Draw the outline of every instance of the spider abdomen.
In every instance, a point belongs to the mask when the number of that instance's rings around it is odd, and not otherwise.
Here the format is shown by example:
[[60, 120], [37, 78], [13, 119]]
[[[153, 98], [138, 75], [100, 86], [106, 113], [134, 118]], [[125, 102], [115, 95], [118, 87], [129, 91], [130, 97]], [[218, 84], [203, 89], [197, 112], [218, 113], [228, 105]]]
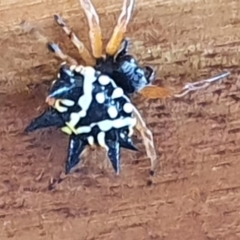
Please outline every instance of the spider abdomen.
[[[69, 74], [69, 78], [75, 79], [75, 82], [71, 81], [72, 89], [68, 94], [72, 94], [74, 91], [75, 101], [73, 106], [63, 106], [68, 109], [63, 113], [58, 110], [61, 102], [69, 103], [67, 94], [65, 91], [63, 100], [59, 94], [59, 93], [65, 86], [60, 74], [59, 78], [53, 85], [54, 92], [50, 92], [50, 97], [54, 97], [56, 91], [58, 93], [58, 97], [53, 107], [61, 113], [64, 119], [67, 129], [71, 131], [70, 135], [75, 135], [70, 140], [74, 142], [69, 145], [70, 152], [73, 152], [74, 143], [79, 140], [86, 145], [97, 145], [106, 149], [109, 157], [116, 172], [119, 172], [120, 150], [121, 147], [128, 148], [133, 150], [136, 149], [133, 144], [131, 138], [134, 128], [137, 122], [135, 117], [133, 114], [133, 106], [129, 98], [124, 93], [123, 89], [117, 86], [113, 79], [106, 75], [89, 67], [75, 68], [71, 67], [69, 68], [64, 65], [59, 73], [64, 73], [65, 81], [70, 81], [66, 79], [66, 74]], [[73, 153], [74, 159], [69, 158], [67, 172], [79, 162], [75, 159], [77, 155]], [[75, 75], [77, 75], [80, 80], [76, 80]], [[83, 150], [82, 148], [78, 155], [80, 155]], [[79, 74], [81, 74], [83, 78], [79, 78]], [[77, 92], [80, 92], [79, 96], [77, 96]], [[81, 81], [80, 85], [77, 81]], [[65, 126], [63, 130], [67, 130]]]

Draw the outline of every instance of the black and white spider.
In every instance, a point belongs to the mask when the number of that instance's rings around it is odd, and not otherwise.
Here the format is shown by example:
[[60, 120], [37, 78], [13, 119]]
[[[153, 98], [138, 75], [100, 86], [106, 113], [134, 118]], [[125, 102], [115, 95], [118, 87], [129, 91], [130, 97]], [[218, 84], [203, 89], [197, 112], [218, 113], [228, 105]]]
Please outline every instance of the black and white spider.
[[[88, 145], [97, 145], [105, 148], [115, 171], [119, 174], [120, 168], [120, 148], [127, 148], [133, 150], [137, 150], [132, 141], [131, 137], [135, 128], [141, 133], [146, 148], [147, 154], [150, 159], [153, 167], [156, 156], [152, 133], [147, 127], [136, 107], [132, 103], [130, 99], [130, 95], [136, 92], [140, 92], [153, 82], [155, 75], [153, 69], [148, 66], [144, 67], [140, 66], [134, 57], [128, 54], [128, 42], [124, 37], [127, 25], [131, 16], [134, 4], [134, 0], [124, 0], [122, 11], [112, 36], [106, 47], [106, 55], [102, 51], [102, 43], [101, 30], [97, 13], [90, 0], [80, 0], [80, 3], [84, 10], [87, 17], [90, 29], [89, 33], [92, 50], [92, 55], [84, 45], [69, 28], [60, 16], [56, 15], [55, 20], [67, 34], [79, 51], [82, 58], [85, 62], [86, 66], [78, 65], [77, 61], [69, 56], [63, 53], [57, 44], [48, 42], [48, 47], [52, 51], [61, 59], [71, 64], [69, 65], [64, 62], [60, 68], [57, 79], [53, 81], [49, 94], [46, 101], [50, 106], [43, 114], [32, 121], [30, 125], [26, 128], [28, 132], [45, 127], [55, 126], [60, 128], [66, 133], [70, 135], [70, 139], [66, 169], [67, 174], [80, 160], [80, 156]], [[160, 94], [168, 92], [165, 89], [156, 87]]]

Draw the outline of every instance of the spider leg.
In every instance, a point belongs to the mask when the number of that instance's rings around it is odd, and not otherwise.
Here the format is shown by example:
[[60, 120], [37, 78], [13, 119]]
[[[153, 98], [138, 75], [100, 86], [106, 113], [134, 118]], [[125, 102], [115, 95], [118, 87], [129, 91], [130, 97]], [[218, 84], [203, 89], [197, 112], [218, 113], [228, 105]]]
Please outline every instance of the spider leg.
[[72, 42], [78, 50], [80, 55], [87, 65], [93, 65], [95, 64], [95, 60], [92, 56], [89, 51], [85, 46], [84, 44], [76, 35], [69, 27], [64, 21], [61, 16], [57, 15], [54, 15], [54, 18], [56, 22], [63, 30], [68, 36], [71, 40]]
[[202, 80], [192, 83], [188, 83], [185, 85], [180, 93], [174, 95], [174, 97], [178, 98], [182, 97], [186, 95], [190, 92], [191, 92], [206, 88], [212, 83], [217, 82], [215, 81], [220, 81], [224, 78], [229, 76], [230, 74], [230, 72], [226, 72], [221, 74], [208, 79]]
[[154, 144], [153, 136], [151, 131], [147, 128], [146, 124], [140, 114], [138, 110], [133, 106], [133, 112], [137, 120], [136, 128], [140, 133], [142, 137], [143, 141], [144, 144], [146, 149], [147, 155], [150, 159], [151, 163], [151, 171], [154, 171], [155, 165], [156, 159], [157, 161], [157, 156]]
[[102, 57], [102, 35], [99, 18], [94, 6], [93, 5], [91, 1], [92, 0], [79, 0], [82, 7], [84, 11], [88, 21], [89, 27], [89, 37], [90, 39], [93, 56], [97, 59]]
[[168, 97], [172, 97], [173, 96], [173, 92], [170, 89], [156, 86], [154, 85], [150, 85], [145, 87], [140, 91], [140, 94], [146, 98], [151, 99], [160, 99]]
[[134, 5], [135, 0], [124, 0], [123, 4], [122, 11], [118, 19], [118, 21], [116, 27], [115, 27], [112, 35], [106, 47], [106, 53], [111, 56], [115, 55], [117, 52], [124, 38], [124, 36], [126, 32], [128, 23], [129, 23], [132, 13]]
[[159, 87], [155, 85], [152, 85], [152, 84], [155, 80], [156, 73], [155, 72], [152, 67], [148, 66], [144, 66], [144, 68], [145, 76], [149, 83], [150, 84], [141, 89], [139, 93], [146, 98], [151, 99], [160, 99], [173, 96], [173, 90], [172, 92], [169, 88]]
[[86, 148], [87, 144], [86, 142], [82, 140], [78, 137], [74, 135], [71, 135], [70, 137], [68, 151], [68, 155], [66, 164], [65, 169], [65, 174], [68, 174], [71, 170], [73, 168], [81, 161], [80, 156]]
[[179, 98], [183, 97], [189, 93], [195, 91], [206, 88], [215, 82], [220, 81], [224, 78], [228, 77], [230, 74], [230, 72], [226, 72], [208, 79], [202, 80], [196, 82], [190, 83], [188, 83], [183, 87], [181, 92], [177, 94], [174, 94], [174, 92], [167, 88], [164, 88], [152, 85], [147, 86], [140, 91], [140, 94], [145, 97], [150, 99], [154, 99], [170, 97], [174, 97]]
[[77, 61], [71, 57], [66, 54], [64, 54], [62, 50], [60, 48], [56, 43], [49, 42], [49, 41], [46, 36], [43, 35], [38, 29], [34, 28], [32, 28], [32, 31], [34, 35], [38, 38], [39, 42], [40, 42], [47, 45], [48, 49], [52, 52], [60, 59], [64, 61], [68, 61], [71, 65], [72, 64], [76, 65]]
[[60, 48], [58, 44], [49, 42], [47, 44], [49, 50], [55, 54], [58, 58], [64, 61], [68, 62], [73, 65], [78, 65], [77, 61], [73, 58], [68, 55], [63, 53], [63, 52]]

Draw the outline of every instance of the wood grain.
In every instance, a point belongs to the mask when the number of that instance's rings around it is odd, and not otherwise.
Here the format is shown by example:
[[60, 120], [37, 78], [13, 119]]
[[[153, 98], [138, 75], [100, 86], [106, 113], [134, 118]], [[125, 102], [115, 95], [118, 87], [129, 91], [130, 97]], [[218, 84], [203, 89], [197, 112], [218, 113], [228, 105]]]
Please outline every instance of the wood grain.
[[[223, 68], [236, 67], [239, 62], [239, 16], [236, 11], [240, 6], [238, 1], [221, 0], [177, 1], [152, 1], [148, 2], [139, 0], [136, 5], [133, 19], [129, 26], [127, 35], [132, 41], [132, 51], [142, 62], [150, 64], [156, 68], [159, 78], [163, 80], [165, 85], [177, 86], [178, 84], [183, 85], [184, 78], [191, 82], [203, 77], [208, 77], [212, 74], [223, 70]], [[45, 80], [54, 80], [60, 62], [54, 59], [53, 55], [48, 52], [45, 45], [30, 33], [25, 33], [19, 26], [22, 21], [41, 30], [46, 37], [59, 43], [64, 50], [80, 60], [76, 50], [61, 30], [53, 21], [53, 14], [60, 13], [89, 47], [88, 36], [88, 28], [86, 24], [86, 20], [77, 0], [61, 1], [1, 1], [0, 10], [0, 43], [3, 50], [0, 65], [1, 93], [17, 92], [24, 90], [28, 84], [40, 83]], [[116, 4], [113, 0], [106, 3], [102, 1], [94, 1], [101, 20], [105, 43], [109, 38], [120, 11], [121, 3]]]
[[[150, 177], [148, 173], [150, 165], [144, 151], [134, 153], [127, 151], [122, 151], [122, 171], [119, 177], [115, 176], [103, 152], [90, 152], [88, 158], [83, 162], [78, 171], [53, 188], [49, 187], [49, 183], [58, 177], [63, 169], [66, 156], [67, 137], [55, 129], [40, 131], [28, 135], [23, 134], [23, 130], [33, 117], [37, 116], [45, 106], [44, 101], [47, 88], [45, 81], [53, 80], [60, 62], [49, 53], [44, 44], [30, 32], [26, 33], [18, 25], [23, 21], [40, 29], [48, 38], [58, 42], [65, 51], [78, 59], [78, 53], [64, 34], [53, 21], [52, 15], [60, 12], [83, 40], [88, 44], [88, 31], [83, 13], [79, 7], [77, 0], [39, 1], [16, 1], [1, 0], [0, 5], [0, 44], [1, 48], [0, 79], [0, 107], [0, 239], [29, 240], [91, 240], [95, 239], [114, 240], [226, 240], [236, 240], [240, 238], [239, 216], [240, 186], [239, 174], [240, 170], [240, 116], [239, 37], [240, 19], [239, 14], [240, 2], [231, 0], [191, 0], [148, 1], [138, 0], [132, 21], [129, 27], [127, 35], [132, 41], [132, 51], [143, 63], [153, 65], [157, 70], [159, 80], [155, 83], [179, 89], [187, 82], [199, 80], [210, 76], [228, 69], [233, 73], [226, 81], [180, 99], [145, 100], [137, 104], [153, 133], [158, 153], [159, 168], [154, 177]], [[94, 1], [101, 18], [105, 43], [108, 39], [120, 11], [121, 3], [113, 0], [103, 1]], [[137, 146], [143, 150], [141, 139], [136, 138]]]

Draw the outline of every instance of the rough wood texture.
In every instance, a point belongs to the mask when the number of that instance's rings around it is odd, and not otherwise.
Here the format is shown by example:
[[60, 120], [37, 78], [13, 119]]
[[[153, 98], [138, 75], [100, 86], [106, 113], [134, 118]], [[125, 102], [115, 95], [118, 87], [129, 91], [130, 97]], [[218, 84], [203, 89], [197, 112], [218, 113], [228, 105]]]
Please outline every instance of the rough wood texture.
[[[240, 36], [239, 1], [223, 0], [203, 0], [137, 1], [134, 17], [129, 27], [128, 35], [132, 40], [132, 51], [144, 62], [156, 67], [162, 84], [181, 89], [184, 83], [207, 77], [227, 69], [232, 70], [232, 75], [220, 85], [215, 85], [181, 100], [149, 101], [139, 104], [150, 127], [153, 131], [158, 151], [162, 151], [161, 166], [156, 176], [150, 179], [148, 175], [149, 162], [143, 152], [139, 153], [123, 152], [123, 168], [120, 176], [116, 177], [111, 168], [105, 166], [99, 153], [91, 153], [90, 157], [80, 168], [79, 172], [73, 174], [53, 189], [49, 189], [49, 181], [59, 175], [63, 168], [66, 154], [67, 140], [60, 131], [50, 130], [24, 135], [22, 131], [31, 118], [40, 113], [39, 106], [43, 106], [46, 89], [44, 83], [29, 91], [29, 84], [34, 84], [53, 79], [59, 63], [39, 40], [30, 33], [26, 34], [18, 25], [24, 20], [40, 29], [50, 39], [59, 42], [65, 51], [78, 58], [77, 52], [65, 35], [53, 21], [52, 15], [60, 12], [86, 43], [88, 39], [86, 21], [77, 0], [19, 1], [1, 0], [0, 5], [0, 41], [1, 45], [0, 82], [1, 89], [0, 104], [0, 239], [35, 240], [72, 240], [87, 239], [138, 240], [142, 239], [171, 240], [179, 239], [188, 240], [235, 240], [239, 239], [240, 165], [240, 133], [239, 93], [240, 81], [238, 73]], [[121, 1], [116, 5], [113, 0], [103, 1], [93, 0], [100, 14], [105, 40], [110, 36], [121, 6]]]
[[[212, 71], [216, 71], [223, 66], [228, 67], [237, 66], [240, 57], [237, 53], [239, 44], [239, 15], [237, 11], [240, 6], [240, 1], [219, 0], [199, 1], [152, 1], [148, 2], [139, 0], [136, 5], [133, 19], [129, 26], [128, 35], [132, 40], [132, 50], [139, 59], [156, 67], [160, 78], [165, 80], [166, 85], [175, 84], [186, 79], [194, 80], [204, 76], [209, 76]], [[31, 33], [27, 34], [19, 27], [21, 22], [24, 21], [40, 29], [46, 37], [60, 43], [63, 49], [77, 57], [77, 52], [63, 32], [53, 21], [53, 14], [60, 12], [84, 41], [88, 44], [88, 29], [86, 25], [86, 20], [77, 0], [29, 2], [25, 0], [19, 1], [6, 1], [1, 1], [0, 29], [1, 33], [0, 41], [2, 49], [0, 71], [1, 92], [23, 91], [29, 83], [39, 83], [44, 80], [51, 80], [55, 75], [55, 71], [59, 63], [40, 41]], [[109, 38], [121, 8], [121, 1], [115, 5], [113, 0], [106, 3], [102, 1], [94, 1], [100, 15], [105, 40]]]

